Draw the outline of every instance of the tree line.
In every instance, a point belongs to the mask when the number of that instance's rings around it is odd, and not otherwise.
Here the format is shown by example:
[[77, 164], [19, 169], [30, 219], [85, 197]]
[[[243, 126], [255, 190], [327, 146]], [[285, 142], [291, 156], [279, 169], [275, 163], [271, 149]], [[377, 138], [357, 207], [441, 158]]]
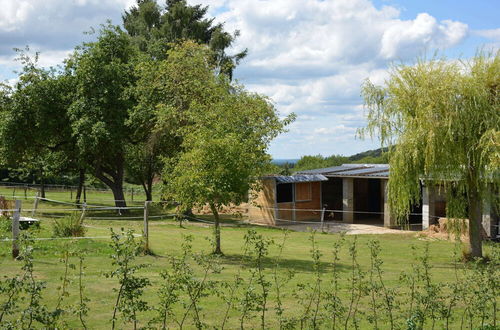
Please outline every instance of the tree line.
[[148, 200], [152, 200], [153, 182], [158, 179], [163, 183], [163, 197], [176, 199], [188, 208], [199, 202], [209, 202], [215, 209], [224, 203], [241, 200], [255, 180], [268, 166], [270, 158], [267, 153], [268, 144], [293, 118], [280, 119], [271, 101], [264, 96], [248, 92], [244, 87], [232, 80], [234, 70], [247, 51], [228, 53], [238, 34], [225, 31], [224, 26], [207, 17], [208, 7], [187, 4], [186, 0], [168, 0], [161, 6], [154, 0], [137, 0], [136, 5], [124, 12], [122, 26], [112, 25], [110, 21], [91, 31], [94, 41], [81, 43], [57, 68], [43, 68], [38, 63], [38, 54], [30, 57], [29, 49], [17, 50], [22, 69], [14, 86], [0, 85], [0, 162], [2, 167], [20, 169], [37, 178], [41, 184], [49, 176], [73, 175], [78, 177], [77, 202], [88, 177], [97, 179], [112, 190], [116, 206], [125, 208], [126, 204], [123, 188], [124, 179], [143, 187]]

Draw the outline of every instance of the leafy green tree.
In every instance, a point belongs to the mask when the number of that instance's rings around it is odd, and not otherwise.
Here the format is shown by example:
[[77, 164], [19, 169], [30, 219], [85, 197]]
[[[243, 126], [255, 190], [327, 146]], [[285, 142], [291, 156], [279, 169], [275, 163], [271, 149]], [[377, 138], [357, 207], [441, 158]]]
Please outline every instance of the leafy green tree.
[[[367, 80], [362, 92], [368, 111], [368, 127], [361, 133], [379, 136], [383, 145], [390, 147], [397, 143], [397, 148], [392, 148], [390, 158], [391, 174], [389, 182], [389, 199], [391, 207], [400, 217], [405, 217], [410, 211], [410, 204], [420, 202], [420, 180], [424, 179], [426, 184], [443, 186], [448, 196], [447, 212], [453, 216], [469, 216], [470, 253], [474, 257], [482, 257], [481, 217], [482, 201], [491, 197], [491, 191], [498, 192], [500, 181], [498, 173], [498, 156], [500, 152], [500, 52], [490, 55], [480, 54], [468, 61], [450, 61], [436, 58], [429, 61], [419, 61], [413, 65], [401, 65], [393, 67], [385, 86], [376, 86]], [[498, 205], [498, 200], [493, 204]]]
[[340, 155], [334, 155], [327, 157], [320, 155], [313, 156], [303, 156], [298, 160], [293, 169], [296, 172], [306, 170], [324, 168], [341, 165], [348, 162], [348, 158]]
[[133, 94], [129, 93], [130, 87], [134, 85], [136, 79], [134, 72], [136, 53], [129, 36], [117, 27], [109, 25], [102, 27], [95, 42], [85, 43], [77, 50], [68, 62], [67, 69], [73, 74], [76, 81], [76, 93], [68, 112], [70, 118], [72, 132], [75, 137], [80, 156], [85, 162], [93, 175], [109, 187], [113, 193], [116, 206], [121, 207], [126, 206], [123, 186], [126, 152], [126, 146], [130, 143], [136, 143], [130, 139], [133, 131], [128, 123], [129, 113], [136, 102]]
[[170, 134], [159, 134], [154, 129], [156, 124], [155, 105], [159, 103], [158, 99], [165, 96], [159, 91], [153, 91], [148, 85], [150, 79], [154, 79], [156, 69], [160, 62], [166, 59], [168, 55], [167, 51], [175, 44], [187, 40], [192, 40], [198, 43], [209, 45], [211, 61], [218, 72], [231, 76], [234, 68], [241, 59], [246, 55], [246, 51], [233, 55], [228, 55], [225, 50], [232, 45], [237, 34], [232, 35], [224, 31], [222, 24], [214, 24], [213, 19], [205, 18], [208, 8], [199, 5], [193, 6], [187, 5], [186, 1], [172, 0], [166, 1], [166, 6], [159, 6], [155, 0], [138, 0], [136, 5], [123, 14], [123, 23], [126, 30], [148, 63], [141, 63], [139, 76], [145, 81], [146, 91], [141, 85], [131, 91], [141, 101], [131, 114], [131, 127], [136, 127], [132, 137], [139, 145], [134, 144], [127, 148], [126, 157], [127, 178], [143, 186], [148, 199], [152, 198], [151, 189], [154, 178], [159, 175], [163, 163], [161, 158], [171, 157], [179, 147], [180, 141]]
[[284, 127], [292, 118], [280, 120], [272, 104], [264, 97], [246, 92], [243, 88], [216, 74], [209, 60], [211, 52], [205, 47], [188, 42], [174, 48], [169, 53], [169, 59], [157, 73], [164, 81], [164, 88], [171, 91], [158, 109], [159, 123], [159, 130], [166, 129], [160, 125], [165, 122], [167, 129], [182, 138], [181, 151], [176, 159], [169, 162], [164, 171], [164, 177], [169, 184], [164, 187], [165, 196], [179, 202], [188, 207], [209, 205], [215, 219], [215, 240], [214, 253], [222, 253], [220, 243], [220, 224], [219, 211], [223, 205], [238, 204], [244, 201], [248, 193], [258, 178], [268, 167], [271, 158], [266, 151], [271, 140], [283, 131]]
[[71, 77], [54, 69], [42, 69], [37, 65], [38, 53], [33, 57], [28, 56], [27, 52], [18, 50], [20, 60], [23, 66], [18, 81], [12, 89], [4, 89], [2, 94], [1, 109], [0, 141], [2, 141], [0, 149], [3, 165], [21, 169], [26, 174], [32, 174], [41, 182], [42, 197], [44, 197], [44, 183], [46, 178], [51, 175], [59, 175], [65, 171], [77, 169], [79, 163], [74, 150], [75, 141], [72, 135], [66, 110], [70, 103], [74, 84]]
[[205, 18], [208, 8], [200, 5], [189, 6], [185, 0], [167, 0], [164, 7], [159, 6], [155, 0], [137, 0], [137, 6], [133, 7], [122, 16], [124, 27], [140, 50], [153, 59], [165, 59], [171, 44], [185, 40], [192, 40], [200, 44], [208, 44], [212, 52], [212, 56], [217, 69], [231, 78], [234, 69], [241, 59], [246, 56], [247, 50], [231, 55], [227, 54], [226, 50], [231, 47], [239, 33], [231, 34], [225, 31], [222, 24], [214, 24], [214, 18]]

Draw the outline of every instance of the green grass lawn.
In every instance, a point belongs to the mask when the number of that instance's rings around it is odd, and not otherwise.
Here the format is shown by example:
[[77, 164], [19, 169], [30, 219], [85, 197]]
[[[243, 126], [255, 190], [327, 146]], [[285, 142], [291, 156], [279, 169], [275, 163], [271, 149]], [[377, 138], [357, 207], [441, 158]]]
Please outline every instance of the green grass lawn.
[[[110, 256], [113, 252], [109, 245], [110, 240], [106, 238], [37, 241], [35, 247], [35, 273], [37, 278], [46, 282], [43, 298], [46, 304], [53, 308], [59, 294], [59, 288], [64, 268], [60, 261], [62, 250], [69, 248], [78, 254], [85, 253], [85, 292], [90, 301], [90, 311], [86, 321], [89, 329], [109, 328], [116, 294], [112, 289], [119, 287], [115, 279], [106, 278], [103, 274], [112, 269]], [[367, 242], [375, 239], [380, 241], [384, 284], [403, 292], [407, 290], [399, 280], [402, 271], [409, 271], [415, 259], [414, 245], [421, 254], [425, 245], [429, 243], [432, 280], [442, 287], [455, 279], [453, 257], [454, 243], [446, 241], [427, 241], [417, 238], [415, 234], [393, 234], [389, 235], [361, 235], [357, 237], [358, 249], [358, 261], [363, 271], [368, 271], [370, 266], [370, 253]], [[136, 260], [149, 266], [138, 273], [151, 279], [152, 285], [145, 290], [144, 297], [150, 306], [157, 306], [157, 291], [161, 282], [160, 272], [170, 267], [169, 256], [181, 254], [181, 244], [185, 235], [194, 236], [193, 248], [197, 252], [210, 252], [210, 243], [206, 238], [211, 236], [212, 230], [208, 225], [191, 223], [182, 228], [175, 221], [150, 221], [150, 246], [155, 256], [141, 256]], [[293, 294], [299, 284], [315, 283], [314, 264], [310, 255], [311, 245], [309, 233], [293, 232], [288, 235], [278, 272], [283, 275], [288, 271], [294, 271], [296, 276], [282, 289], [286, 317], [300, 315], [305, 305]], [[265, 237], [280, 243], [283, 237], [283, 230], [243, 225], [222, 228], [222, 249], [225, 255], [220, 259], [222, 270], [219, 274], [210, 274], [210, 280], [231, 283], [239, 272], [243, 278], [249, 279], [252, 262], [244, 257], [244, 236], [250, 227]], [[332, 250], [334, 242], [340, 239], [340, 234], [316, 234], [317, 248], [321, 253], [321, 273], [324, 293], [328, 292], [332, 276]], [[86, 220], [87, 237], [109, 237], [109, 227], [117, 231], [121, 228], [132, 229], [141, 234], [143, 221], [115, 220]], [[214, 328], [219, 328], [224, 309], [223, 300], [215, 295], [209, 295], [201, 299], [203, 320]], [[349, 299], [349, 280], [352, 269], [348, 248], [355, 236], [346, 236], [346, 243], [341, 250], [339, 266], [343, 301], [347, 304]], [[0, 265], [3, 276], [11, 277], [20, 273], [21, 262], [11, 260], [11, 242], [1, 241], [0, 246]], [[63, 302], [67, 306], [77, 302], [77, 272], [71, 269], [69, 295]], [[278, 248], [273, 244], [265, 261], [265, 275], [271, 282]], [[266, 328], [278, 328], [275, 310], [275, 290], [271, 288], [270, 299]], [[33, 231], [37, 237], [52, 237], [52, 220], [47, 216], [42, 218], [40, 228]], [[227, 329], [239, 328], [238, 310], [231, 310]], [[260, 324], [259, 313], [253, 313], [253, 317], [246, 321], [246, 328], [258, 328]], [[70, 314], [65, 316], [68, 328], [78, 328], [80, 325], [76, 316]], [[145, 326], [154, 313], [150, 311], [138, 315], [140, 326]], [[369, 296], [361, 299], [359, 307], [361, 313], [369, 313]], [[453, 328], [460, 327], [460, 313], [452, 319]], [[373, 328], [362, 314], [361, 328]], [[131, 324], [119, 323], [121, 328], [131, 328]], [[178, 316], [182, 309], [178, 303], [175, 309]], [[192, 328], [193, 324], [190, 319], [185, 328]], [[490, 251], [493, 245], [487, 245], [485, 251]], [[77, 256], [71, 259], [71, 263], [77, 263]], [[465, 306], [466, 302], [461, 301], [458, 305]], [[0, 296], [0, 301], [4, 300], [5, 296]], [[381, 328], [389, 328], [386, 323]], [[396, 299], [405, 299], [401, 295]]]

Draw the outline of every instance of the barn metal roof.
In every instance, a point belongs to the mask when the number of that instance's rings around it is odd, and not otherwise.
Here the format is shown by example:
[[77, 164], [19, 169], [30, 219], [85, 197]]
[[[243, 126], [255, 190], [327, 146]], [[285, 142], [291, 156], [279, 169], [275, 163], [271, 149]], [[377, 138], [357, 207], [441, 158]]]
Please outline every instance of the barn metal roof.
[[274, 177], [278, 183], [292, 183], [309, 182], [313, 182], [326, 181], [329, 179], [323, 175], [319, 174], [297, 174], [299, 175], [285, 176], [274, 176]]
[[302, 171], [297, 173], [298, 175], [307, 174], [319, 174], [323, 175], [327, 177], [364, 177], [389, 178], [389, 164], [344, 164], [340, 166]]

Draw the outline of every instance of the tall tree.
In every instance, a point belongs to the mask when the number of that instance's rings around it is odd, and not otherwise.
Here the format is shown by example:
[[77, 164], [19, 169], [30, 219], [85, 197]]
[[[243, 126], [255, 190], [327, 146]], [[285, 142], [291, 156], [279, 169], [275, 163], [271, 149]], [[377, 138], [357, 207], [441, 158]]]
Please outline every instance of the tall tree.
[[135, 104], [135, 97], [128, 91], [135, 82], [134, 71], [136, 52], [131, 43], [129, 36], [117, 27], [108, 25], [102, 27], [96, 41], [83, 44], [74, 54], [68, 62], [68, 70], [73, 73], [76, 80], [76, 95], [68, 111], [71, 122], [71, 126], [81, 157], [85, 162], [93, 175], [104, 183], [112, 190], [117, 208], [126, 206], [123, 185], [126, 151], [127, 144], [135, 142], [130, 140], [133, 131], [130, 127], [128, 120], [130, 111]]
[[159, 123], [158, 131], [164, 129], [160, 123], [167, 123], [168, 130], [172, 131], [172, 121], [178, 123], [176, 133], [182, 138], [182, 149], [177, 158], [166, 166], [164, 176], [168, 183], [164, 188], [165, 196], [180, 202], [186, 207], [209, 205], [215, 220], [215, 240], [214, 252], [220, 254], [221, 250], [219, 210], [223, 205], [238, 204], [245, 200], [250, 189], [258, 178], [268, 167], [270, 160], [267, 149], [272, 139], [278, 135], [294, 117], [289, 117], [284, 120], [280, 120], [274, 107], [265, 97], [247, 92], [240, 86], [230, 83], [228, 79], [218, 76], [210, 62], [210, 53], [206, 47], [188, 42], [174, 48], [169, 54], [168, 60], [158, 74], [165, 79], [165, 87], [171, 91], [158, 109]]
[[[130, 120], [135, 128], [134, 138], [141, 146], [133, 145], [128, 147], [126, 165], [127, 177], [144, 187], [147, 198], [152, 198], [151, 189], [154, 177], [159, 175], [163, 163], [162, 158], [173, 156], [180, 146], [179, 139], [163, 130], [161, 134], [154, 130], [156, 124], [155, 105], [159, 103], [154, 92], [150, 93], [149, 83], [158, 80], [155, 78], [158, 62], [166, 59], [168, 55], [168, 50], [176, 43], [192, 40], [198, 43], [207, 45], [211, 48], [210, 60], [217, 72], [231, 77], [235, 67], [246, 54], [246, 50], [232, 55], [227, 55], [227, 50], [233, 43], [239, 32], [232, 35], [224, 30], [222, 24], [214, 24], [214, 18], [205, 18], [208, 8], [199, 5], [191, 6], [182, 0], [168, 0], [163, 8], [154, 0], [138, 0], [137, 5], [124, 13], [123, 18], [124, 27], [141, 53], [146, 55], [145, 59], [150, 63], [140, 65], [139, 74], [145, 83], [146, 91], [140, 86], [132, 91], [141, 102], [134, 110]], [[160, 89], [161, 97], [165, 97]]]
[[[447, 213], [453, 216], [469, 216], [470, 254], [475, 257], [482, 257], [481, 216], [482, 202], [491, 197], [491, 191], [498, 192], [500, 181], [498, 173], [498, 158], [500, 147], [500, 52], [490, 55], [480, 54], [468, 61], [458, 62], [445, 59], [433, 59], [429, 61], [418, 61], [414, 66], [400, 65], [393, 68], [385, 86], [375, 86], [367, 80], [362, 91], [368, 111], [368, 125], [364, 133], [379, 135], [383, 145], [392, 146], [397, 143], [397, 148], [392, 148], [390, 158], [391, 173], [389, 183], [389, 199], [391, 207], [400, 217], [406, 217], [412, 203], [420, 203], [420, 180], [424, 179], [428, 184], [442, 186], [448, 194]], [[494, 205], [498, 205], [498, 196], [494, 196]]]
[[233, 35], [224, 30], [223, 24], [214, 24], [214, 18], [206, 18], [208, 7], [197, 5], [191, 6], [184, 0], [167, 0], [164, 7], [159, 6], [155, 0], [137, 0], [137, 5], [133, 7], [122, 16], [124, 27], [141, 51], [147, 54], [153, 59], [165, 59], [171, 44], [187, 40], [192, 40], [200, 44], [209, 45], [212, 52], [212, 56], [217, 69], [231, 78], [234, 69], [241, 59], [246, 56], [246, 50], [230, 55], [226, 52], [233, 44], [239, 33], [237, 30]]

